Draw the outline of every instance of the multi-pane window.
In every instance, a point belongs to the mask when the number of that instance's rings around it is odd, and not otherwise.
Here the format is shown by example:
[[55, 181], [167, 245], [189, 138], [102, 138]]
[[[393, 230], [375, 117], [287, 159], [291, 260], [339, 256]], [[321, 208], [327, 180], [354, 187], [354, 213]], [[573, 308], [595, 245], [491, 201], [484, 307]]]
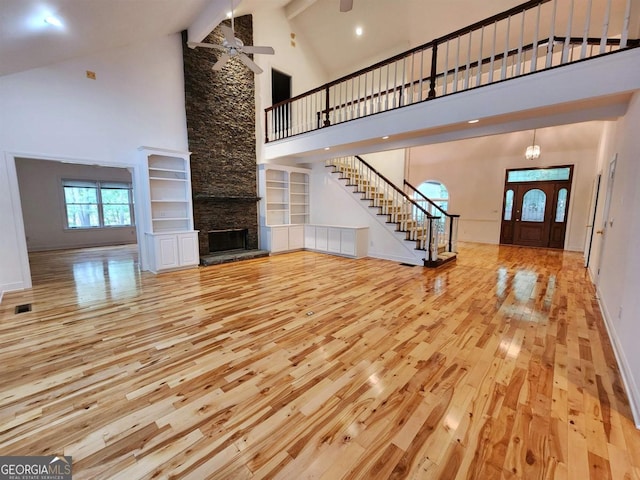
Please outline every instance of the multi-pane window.
[[133, 216], [133, 202], [132, 187], [130, 183], [123, 182], [103, 181], [71, 180], [62, 180], [64, 196], [66, 216], [66, 226], [71, 229], [80, 228], [91, 228], [129, 226], [134, 225]]
[[[448, 191], [445, 185], [436, 181], [426, 181], [418, 186], [418, 191], [428, 198], [446, 212], [448, 208], [449, 196]], [[439, 212], [433, 205], [429, 204], [424, 206], [432, 215], [440, 216]], [[420, 198], [417, 194], [414, 198], [418, 199]]]

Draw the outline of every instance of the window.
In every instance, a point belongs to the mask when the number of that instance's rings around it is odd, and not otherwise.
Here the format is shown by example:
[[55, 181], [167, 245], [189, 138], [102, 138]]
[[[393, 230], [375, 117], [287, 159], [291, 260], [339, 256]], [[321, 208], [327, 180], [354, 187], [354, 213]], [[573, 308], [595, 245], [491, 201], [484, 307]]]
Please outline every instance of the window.
[[541, 168], [531, 169], [509, 170], [507, 174], [507, 183], [518, 182], [540, 181], [559, 180], [569, 180], [571, 175], [571, 167], [556, 167], [552, 168]]
[[70, 180], [62, 180], [64, 196], [66, 216], [66, 227], [71, 229], [128, 226], [134, 225], [133, 218], [133, 203], [132, 188], [131, 183], [104, 181]]
[[561, 223], [565, 221], [566, 210], [567, 194], [568, 192], [566, 188], [561, 188], [558, 193], [556, 209], [556, 215], [555, 222]]
[[[445, 185], [437, 181], [426, 181], [418, 186], [418, 191], [428, 198], [445, 211], [447, 211], [449, 198], [448, 191]], [[424, 207], [430, 213], [436, 216], [440, 216], [440, 212], [432, 205], [427, 203]], [[413, 195], [418, 203], [422, 205], [421, 198], [418, 194]]]
[[510, 189], [506, 191], [505, 200], [504, 215], [503, 220], [508, 221], [512, 220], [513, 203], [514, 197], [514, 191]]

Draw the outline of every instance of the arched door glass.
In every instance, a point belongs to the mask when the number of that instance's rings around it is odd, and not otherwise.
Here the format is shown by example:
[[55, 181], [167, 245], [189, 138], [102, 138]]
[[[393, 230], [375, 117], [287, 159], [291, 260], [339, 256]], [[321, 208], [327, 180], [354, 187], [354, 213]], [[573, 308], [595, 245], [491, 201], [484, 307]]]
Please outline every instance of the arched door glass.
[[523, 199], [521, 221], [534, 222], [543, 222], [544, 218], [546, 203], [546, 195], [541, 189], [532, 189], [525, 193]]

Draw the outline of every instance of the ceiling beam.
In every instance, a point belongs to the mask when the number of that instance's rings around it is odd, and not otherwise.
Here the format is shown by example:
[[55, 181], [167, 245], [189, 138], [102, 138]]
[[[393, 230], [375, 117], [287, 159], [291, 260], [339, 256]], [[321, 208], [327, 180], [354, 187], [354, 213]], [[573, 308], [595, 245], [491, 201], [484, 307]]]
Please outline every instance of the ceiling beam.
[[291, 20], [300, 14], [309, 7], [314, 4], [318, 0], [291, 0], [285, 7], [285, 13], [287, 20]]
[[233, 4], [234, 11], [240, 3], [240, 0], [212, 0], [202, 11], [188, 28], [188, 42], [201, 42], [227, 17], [227, 13]]

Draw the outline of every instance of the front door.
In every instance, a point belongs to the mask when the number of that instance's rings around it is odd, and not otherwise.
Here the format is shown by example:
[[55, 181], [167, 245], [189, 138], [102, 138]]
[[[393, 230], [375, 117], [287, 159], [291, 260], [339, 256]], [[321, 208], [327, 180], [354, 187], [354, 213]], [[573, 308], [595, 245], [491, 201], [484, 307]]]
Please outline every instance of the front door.
[[500, 242], [504, 244], [511, 244], [535, 247], [563, 248], [566, 234], [567, 211], [571, 181], [572, 167], [555, 167], [550, 169], [521, 169], [508, 171], [505, 185]]

